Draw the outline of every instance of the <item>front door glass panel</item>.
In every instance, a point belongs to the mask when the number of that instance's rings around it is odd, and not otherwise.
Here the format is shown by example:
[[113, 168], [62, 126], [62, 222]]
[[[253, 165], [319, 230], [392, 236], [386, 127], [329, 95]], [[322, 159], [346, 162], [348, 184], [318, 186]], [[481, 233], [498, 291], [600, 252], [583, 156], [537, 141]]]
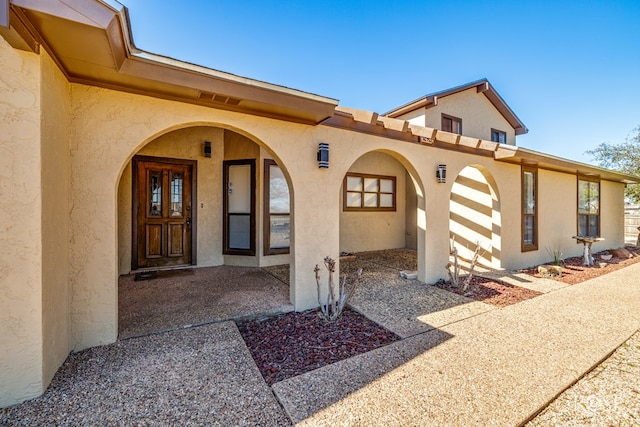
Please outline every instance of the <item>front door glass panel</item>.
[[148, 215], [154, 217], [158, 217], [162, 216], [162, 171], [153, 170], [149, 170], [148, 176], [149, 186], [149, 206]]
[[229, 254], [246, 255], [255, 255], [254, 212], [255, 160], [239, 160], [225, 162], [225, 221], [225, 239], [224, 252]]
[[174, 218], [183, 216], [183, 174], [179, 172], [172, 172], [171, 185], [170, 183], [171, 193], [171, 209], [170, 216]]

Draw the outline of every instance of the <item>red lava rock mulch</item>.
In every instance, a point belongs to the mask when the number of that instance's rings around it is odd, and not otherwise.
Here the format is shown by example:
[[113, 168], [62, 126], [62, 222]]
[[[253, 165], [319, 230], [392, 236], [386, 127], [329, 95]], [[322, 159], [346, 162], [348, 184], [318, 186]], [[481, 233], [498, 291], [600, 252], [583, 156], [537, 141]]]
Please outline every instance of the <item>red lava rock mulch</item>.
[[350, 357], [378, 348], [401, 338], [351, 309], [345, 308], [340, 318], [334, 322], [326, 322], [321, 316], [319, 310], [315, 310], [297, 313], [293, 312], [267, 319], [237, 322], [239, 330], [267, 384], [271, 385], [275, 383]]
[[[602, 260], [600, 256], [604, 254], [614, 253], [613, 250], [600, 252], [593, 255], [595, 264], [592, 266], [583, 266], [584, 260], [583, 256], [579, 256], [567, 258], [561, 262], [562, 272], [562, 277], [544, 276], [539, 274], [536, 266], [520, 270], [522, 272], [537, 277], [545, 277], [571, 285], [580, 283], [585, 281], [620, 269], [635, 263], [640, 262], [640, 248], [628, 246], [625, 249], [631, 254], [631, 258], [620, 256], [614, 256], [609, 260]], [[603, 267], [599, 267], [601, 262], [607, 265]]]
[[471, 278], [471, 282], [466, 292], [464, 292], [459, 288], [454, 287], [451, 282], [435, 283], [438, 288], [471, 298], [475, 300], [497, 306], [502, 307], [517, 303], [541, 295], [541, 293], [533, 290], [516, 286], [492, 279], [476, 276]]

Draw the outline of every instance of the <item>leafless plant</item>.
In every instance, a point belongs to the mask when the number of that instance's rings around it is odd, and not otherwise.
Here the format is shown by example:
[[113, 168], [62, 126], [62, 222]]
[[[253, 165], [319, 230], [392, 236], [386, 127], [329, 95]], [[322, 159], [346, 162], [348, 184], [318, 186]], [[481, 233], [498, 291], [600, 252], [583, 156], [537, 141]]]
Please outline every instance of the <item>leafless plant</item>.
[[317, 298], [324, 318], [328, 321], [335, 321], [341, 314], [346, 304], [352, 296], [359, 283], [362, 273], [362, 268], [357, 269], [356, 279], [347, 287], [347, 279], [346, 275], [342, 276], [341, 280], [339, 280], [337, 292], [333, 277], [335, 272], [335, 260], [328, 256], [324, 258], [324, 264], [329, 273], [328, 282], [328, 289], [326, 303], [323, 303], [321, 295], [320, 274], [320, 269], [317, 263], [314, 269], [317, 288]]
[[453, 264], [450, 262], [445, 265], [453, 286], [460, 289], [464, 292], [466, 292], [471, 282], [474, 270], [479, 258], [482, 249], [480, 242], [476, 242], [476, 247], [470, 262], [468, 273], [463, 279], [461, 276], [461, 268], [459, 264], [459, 257], [457, 248], [455, 246], [455, 237], [451, 237], [450, 254], [453, 258]]

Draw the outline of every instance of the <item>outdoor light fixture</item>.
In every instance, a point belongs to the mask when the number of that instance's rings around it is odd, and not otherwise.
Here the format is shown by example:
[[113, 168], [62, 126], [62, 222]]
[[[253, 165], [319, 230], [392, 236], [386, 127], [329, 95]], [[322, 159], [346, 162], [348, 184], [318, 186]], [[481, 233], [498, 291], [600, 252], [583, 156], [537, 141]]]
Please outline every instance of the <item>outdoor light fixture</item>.
[[205, 158], [211, 158], [212, 156], [211, 142], [207, 141], [204, 141], [203, 146], [203, 154]]
[[438, 183], [446, 183], [446, 165], [444, 164], [439, 164], [437, 169], [436, 172], [436, 176]]
[[318, 148], [317, 156], [318, 166], [320, 168], [329, 168], [329, 144], [327, 143], [319, 143]]

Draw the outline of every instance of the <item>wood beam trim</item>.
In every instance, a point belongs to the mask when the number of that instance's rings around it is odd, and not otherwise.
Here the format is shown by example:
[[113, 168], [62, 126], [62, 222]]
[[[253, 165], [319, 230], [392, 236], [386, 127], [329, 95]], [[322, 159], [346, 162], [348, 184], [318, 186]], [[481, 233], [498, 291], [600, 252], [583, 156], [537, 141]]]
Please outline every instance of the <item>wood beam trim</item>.
[[[40, 44], [39, 40], [36, 36], [37, 32], [30, 25], [27, 18], [26, 19], [20, 10], [14, 7], [9, 7], [8, 14], [8, 26], [0, 25], [0, 34], [10, 45], [16, 49], [22, 50], [35, 53], [39, 53]], [[3, 4], [0, 4], [0, 9], [1, 7], [4, 11]], [[0, 0], [0, 2], [9, 1], [7, 0]], [[3, 16], [1, 19], [5, 19]]]

